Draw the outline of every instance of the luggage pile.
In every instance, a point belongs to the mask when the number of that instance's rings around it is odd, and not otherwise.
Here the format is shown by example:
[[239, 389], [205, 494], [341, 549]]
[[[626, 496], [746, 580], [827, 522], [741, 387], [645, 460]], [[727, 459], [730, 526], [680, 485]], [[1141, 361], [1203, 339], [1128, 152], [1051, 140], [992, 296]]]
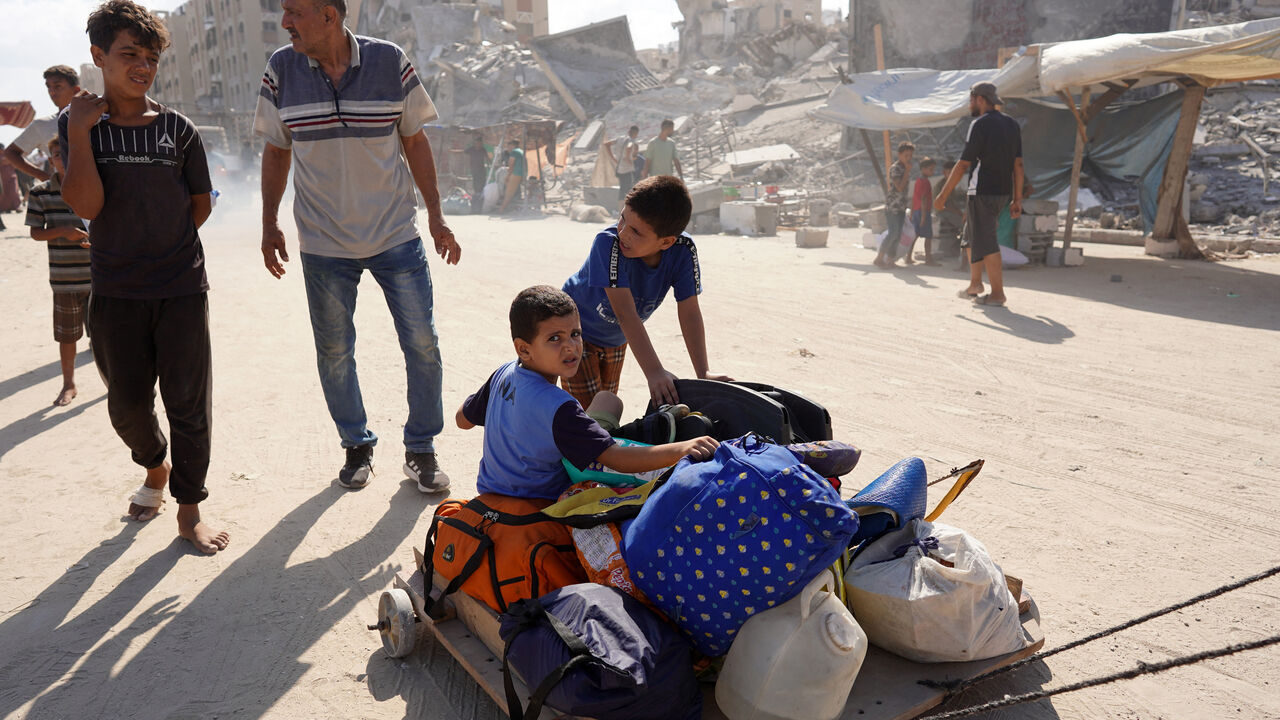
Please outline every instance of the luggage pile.
[[[700, 683], [714, 680], [717, 709], [730, 719], [839, 718], [867, 656], [869, 644], [915, 662], [933, 663], [981, 660], [1018, 652], [1026, 647], [1017, 594], [983, 545], [965, 532], [934, 521], [981, 470], [982, 460], [951, 473], [956, 482], [931, 513], [926, 506], [927, 478], [923, 460], [906, 458], [845, 500], [840, 480], [858, 464], [859, 450], [833, 439], [827, 410], [802, 396], [761, 384], [677, 381], [682, 406], [657, 408], [614, 433], [635, 442], [671, 442], [684, 433], [711, 434], [723, 442], [709, 461], [685, 459], [651, 481], [596, 468], [553, 503], [489, 495], [439, 505], [422, 559], [426, 614], [439, 618], [448, 597], [461, 591], [499, 614], [507, 708], [512, 718], [538, 718], [544, 706], [573, 716], [622, 720], [704, 716]], [[530, 688], [526, 698], [516, 691], [515, 676]]]

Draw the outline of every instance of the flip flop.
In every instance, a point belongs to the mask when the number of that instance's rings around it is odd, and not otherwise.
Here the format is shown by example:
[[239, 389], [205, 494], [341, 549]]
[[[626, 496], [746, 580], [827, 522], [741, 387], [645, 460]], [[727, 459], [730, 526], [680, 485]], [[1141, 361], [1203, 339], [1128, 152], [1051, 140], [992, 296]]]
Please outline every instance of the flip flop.
[[957, 291], [956, 296], [961, 299], [976, 300], [980, 295], [975, 293], [970, 293], [966, 290]]
[[1005, 303], [991, 300], [990, 297], [990, 293], [985, 295], [978, 296], [973, 299], [974, 304], [983, 306], [1004, 307]]

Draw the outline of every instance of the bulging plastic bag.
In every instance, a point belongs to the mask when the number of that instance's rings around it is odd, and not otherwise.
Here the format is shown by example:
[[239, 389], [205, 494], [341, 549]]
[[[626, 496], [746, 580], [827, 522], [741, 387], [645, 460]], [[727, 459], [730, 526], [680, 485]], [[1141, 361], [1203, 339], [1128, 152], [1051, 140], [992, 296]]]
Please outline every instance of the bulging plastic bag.
[[1015, 598], [1007, 587], [1003, 573], [982, 544], [962, 530], [943, 524], [914, 519], [908, 526], [877, 539], [857, 556], [844, 576], [849, 607], [873, 644], [916, 662], [959, 662], [991, 658], [1025, 648], [1026, 642]]

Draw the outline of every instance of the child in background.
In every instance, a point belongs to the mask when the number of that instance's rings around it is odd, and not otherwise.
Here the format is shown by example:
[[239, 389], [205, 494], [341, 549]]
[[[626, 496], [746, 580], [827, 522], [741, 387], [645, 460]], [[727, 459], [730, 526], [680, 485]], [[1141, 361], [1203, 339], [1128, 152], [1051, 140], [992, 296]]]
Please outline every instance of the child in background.
[[[933, 246], [932, 211], [933, 193], [931, 179], [936, 168], [936, 163], [932, 158], [926, 157], [919, 162], [920, 176], [915, 182], [911, 209], [911, 220], [916, 232], [916, 237], [923, 240], [925, 255], [924, 264], [928, 266], [940, 265], [932, 258]], [[914, 264], [913, 254], [915, 245], [914, 240], [904, 259], [904, 264], [909, 265]]]
[[28, 202], [26, 223], [34, 240], [45, 242], [48, 247], [50, 278], [53, 294], [53, 320], [54, 340], [58, 342], [63, 386], [52, 405], [66, 406], [78, 395], [74, 379], [74, 366], [77, 342], [83, 336], [90, 294], [90, 254], [88, 248], [88, 236], [83, 223], [61, 197], [61, 185], [64, 169], [59, 141], [55, 138], [48, 143], [54, 171], [48, 179], [34, 185]]

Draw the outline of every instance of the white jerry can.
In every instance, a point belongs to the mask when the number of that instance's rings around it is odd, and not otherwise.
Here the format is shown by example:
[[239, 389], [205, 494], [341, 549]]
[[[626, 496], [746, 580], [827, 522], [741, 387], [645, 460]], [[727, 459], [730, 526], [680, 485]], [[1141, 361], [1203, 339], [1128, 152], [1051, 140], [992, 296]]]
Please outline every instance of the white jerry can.
[[843, 710], [868, 648], [868, 637], [833, 591], [839, 581], [828, 568], [812, 580], [799, 595], [779, 606], [753, 616], [742, 626], [727, 655], [715, 687], [715, 697], [720, 710], [731, 720], [835, 720]]

